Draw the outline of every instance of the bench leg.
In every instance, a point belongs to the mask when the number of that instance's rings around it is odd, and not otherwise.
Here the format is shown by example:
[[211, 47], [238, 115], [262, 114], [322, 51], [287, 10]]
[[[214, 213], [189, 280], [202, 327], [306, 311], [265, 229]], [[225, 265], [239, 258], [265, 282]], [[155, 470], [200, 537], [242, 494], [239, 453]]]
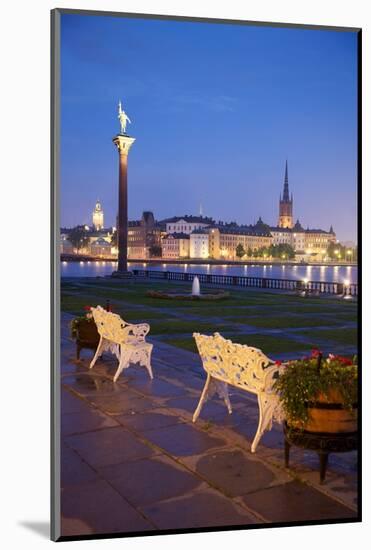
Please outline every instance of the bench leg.
[[194, 413], [193, 418], [193, 422], [197, 422], [196, 421], [200, 413], [204, 403], [207, 399], [207, 395], [211, 379], [210, 375], [208, 373], [206, 382], [204, 387], [197, 407]]
[[227, 407], [229, 414], [232, 414], [232, 410], [228, 389], [228, 384], [224, 382], [217, 381], [213, 381], [216, 385], [216, 390], [218, 394], [224, 401]]
[[127, 367], [129, 363], [130, 360], [131, 350], [123, 349], [121, 346], [120, 360], [118, 368], [114, 376], [113, 381], [114, 382], [116, 382], [123, 369]]
[[93, 358], [90, 364], [89, 368], [92, 369], [100, 355], [102, 354], [104, 345], [104, 340], [102, 336], [101, 335], [100, 340], [97, 349]]
[[153, 347], [151, 344], [151, 347], [146, 350], [146, 360], [145, 367], [146, 367], [148, 372], [151, 379], [152, 381], [153, 379], [153, 374], [151, 364], [151, 356]]
[[259, 422], [256, 434], [253, 441], [251, 448], [251, 452], [254, 453], [263, 434], [269, 427], [269, 430], [272, 426], [273, 406], [269, 401], [266, 396], [258, 395], [259, 411]]

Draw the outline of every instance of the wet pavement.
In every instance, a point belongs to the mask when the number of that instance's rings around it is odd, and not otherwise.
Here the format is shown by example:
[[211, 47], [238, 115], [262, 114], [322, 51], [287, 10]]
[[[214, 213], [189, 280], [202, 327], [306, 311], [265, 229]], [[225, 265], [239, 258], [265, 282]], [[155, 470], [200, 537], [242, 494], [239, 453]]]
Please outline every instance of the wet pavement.
[[200, 360], [196, 354], [170, 346], [164, 341], [152, 339], [154, 381], [149, 380], [145, 367], [132, 366], [122, 374], [115, 385], [112, 381], [117, 365], [117, 359], [107, 353], [89, 370], [92, 351], [82, 350], [80, 362], [75, 360], [75, 345], [69, 336], [68, 324], [72, 317], [62, 313], [61, 385], [61, 498], [62, 536], [72, 536], [109, 533], [137, 533], [147, 531], [219, 527], [316, 520], [353, 519], [357, 517], [357, 452], [330, 455], [325, 484], [319, 485], [318, 456], [312, 452], [292, 447], [289, 470], [284, 467], [282, 426], [278, 425], [264, 435], [255, 455], [249, 451], [257, 427], [258, 411], [256, 400], [251, 394], [231, 388], [232, 415], [228, 414], [223, 402], [216, 397], [207, 402], [196, 424], [192, 419], [205, 379]]

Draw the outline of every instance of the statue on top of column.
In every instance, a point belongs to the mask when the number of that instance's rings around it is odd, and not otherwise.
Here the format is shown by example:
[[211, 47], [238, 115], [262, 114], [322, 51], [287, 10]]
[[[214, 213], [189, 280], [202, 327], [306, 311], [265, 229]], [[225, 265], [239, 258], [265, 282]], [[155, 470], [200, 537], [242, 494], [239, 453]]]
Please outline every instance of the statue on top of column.
[[120, 123], [121, 129], [121, 134], [125, 134], [126, 132], [126, 128], [127, 122], [131, 123], [131, 120], [122, 108], [121, 100], [120, 102], [119, 100], [118, 111], [118, 118]]

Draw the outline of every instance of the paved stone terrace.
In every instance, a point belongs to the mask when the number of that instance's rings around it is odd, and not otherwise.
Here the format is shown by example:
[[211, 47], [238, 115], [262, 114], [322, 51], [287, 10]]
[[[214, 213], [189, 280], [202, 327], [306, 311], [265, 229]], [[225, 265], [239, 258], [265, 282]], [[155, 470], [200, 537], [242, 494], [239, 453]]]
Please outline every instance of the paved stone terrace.
[[357, 452], [330, 455], [326, 482], [319, 486], [318, 456], [314, 453], [292, 448], [290, 469], [284, 469], [282, 426], [277, 426], [263, 436], [256, 454], [251, 454], [250, 446], [257, 427], [258, 415], [257, 403], [252, 396], [237, 390], [231, 390], [233, 414], [229, 415], [222, 401], [215, 397], [206, 404], [197, 423], [193, 424], [191, 418], [205, 380], [198, 355], [172, 346], [159, 338], [154, 339], [153, 367], [155, 379], [151, 382], [144, 367], [131, 366], [114, 385], [112, 379], [118, 361], [107, 353], [90, 372], [88, 367], [93, 352], [83, 350], [79, 363], [75, 358], [75, 344], [70, 338], [68, 325], [72, 316], [62, 312], [61, 359], [62, 382], [61, 407], [62, 417], [61, 507], [63, 536], [123, 532], [138, 532], [193, 528], [250, 525], [265, 523], [356, 518]]

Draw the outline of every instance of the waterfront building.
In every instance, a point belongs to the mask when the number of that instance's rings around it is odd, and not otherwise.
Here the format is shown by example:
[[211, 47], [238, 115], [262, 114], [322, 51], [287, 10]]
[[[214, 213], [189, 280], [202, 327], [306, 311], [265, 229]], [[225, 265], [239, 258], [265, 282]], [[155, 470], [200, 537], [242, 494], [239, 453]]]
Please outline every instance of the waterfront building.
[[175, 233], [166, 235], [161, 239], [162, 251], [162, 258], [173, 259], [189, 258], [190, 254], [190, 235], [183, 233]]
[[332, 243], [336, 243], [336, 236], [334, 232], [329, 232], [319, 229], [309, 229], [309, 228], [305, 230], [305, 244], [304, 249], [307, 255], [313, 257], [315, 256], [319, 259], [324, 259], [327, 254], [327, 250], [328, 246]]
[[107, 257], [111, 256], [111, 244], [105, 239], [101, 237], [91, 242], [89, 246], [89, 251], [92, 256]]
[[99, 199], [96, 203], [95, 208], [92, 214], [92, 223], [95, 230], [99, 230], [103, 229], [104, 225], [104, 213], [100, 202]]
[[152, 251], [156, 248], [160, 249], [161, 245], [161, 225], [155, 221], [153, 213], [149, 211], [145, 211], [142, 215], [141, 220], [128, 221], [128, 257], [131, 259], [147, 259], [152, 255]]
[[186, 215], [181, 217], [178, 216], [166, 219], [161, 222], [165, 226], [166, 234], [175, 233], [181, 233], [190, 234], [196, 230], [201, 230], [210, 226], [215, 222], [212, 218], [201, 216], [203, 215], [197, 216]]
[[286, 160], [284, 184], [283, 194], [279, 201], [279, 215], [278, 226], [281, 228], [293, 228], [293, 197], [291, 193], [291, 199], [289, 194], [288, 173], [288, 165]]
[[75, 250], [72, 244], [68, 239], [68, 235], [64, 233], [63, 232], [60, 236], [60, 253], [63, 254], [74, 254]]
[[201, 259], [205, 259], [209, 258], [209, 232], [205, 229], [198, 229], [191, 232], [190, 237], [189, 254], [190, 258]]
[[232, 224], [230, 225], [220, 225], [209, 228], [209, 252], [210, 258], [217, 259], [223, 259], [234, 260], [238, 259], [236, 255], [236, 247], [241, 244], [246, 254], [250, 249], [252, 252], [264, 247], [269, 247], [272, 243], [273, 239], [268, 230], [260, 231], [257, 223], [255, 226], [240, 226]]

